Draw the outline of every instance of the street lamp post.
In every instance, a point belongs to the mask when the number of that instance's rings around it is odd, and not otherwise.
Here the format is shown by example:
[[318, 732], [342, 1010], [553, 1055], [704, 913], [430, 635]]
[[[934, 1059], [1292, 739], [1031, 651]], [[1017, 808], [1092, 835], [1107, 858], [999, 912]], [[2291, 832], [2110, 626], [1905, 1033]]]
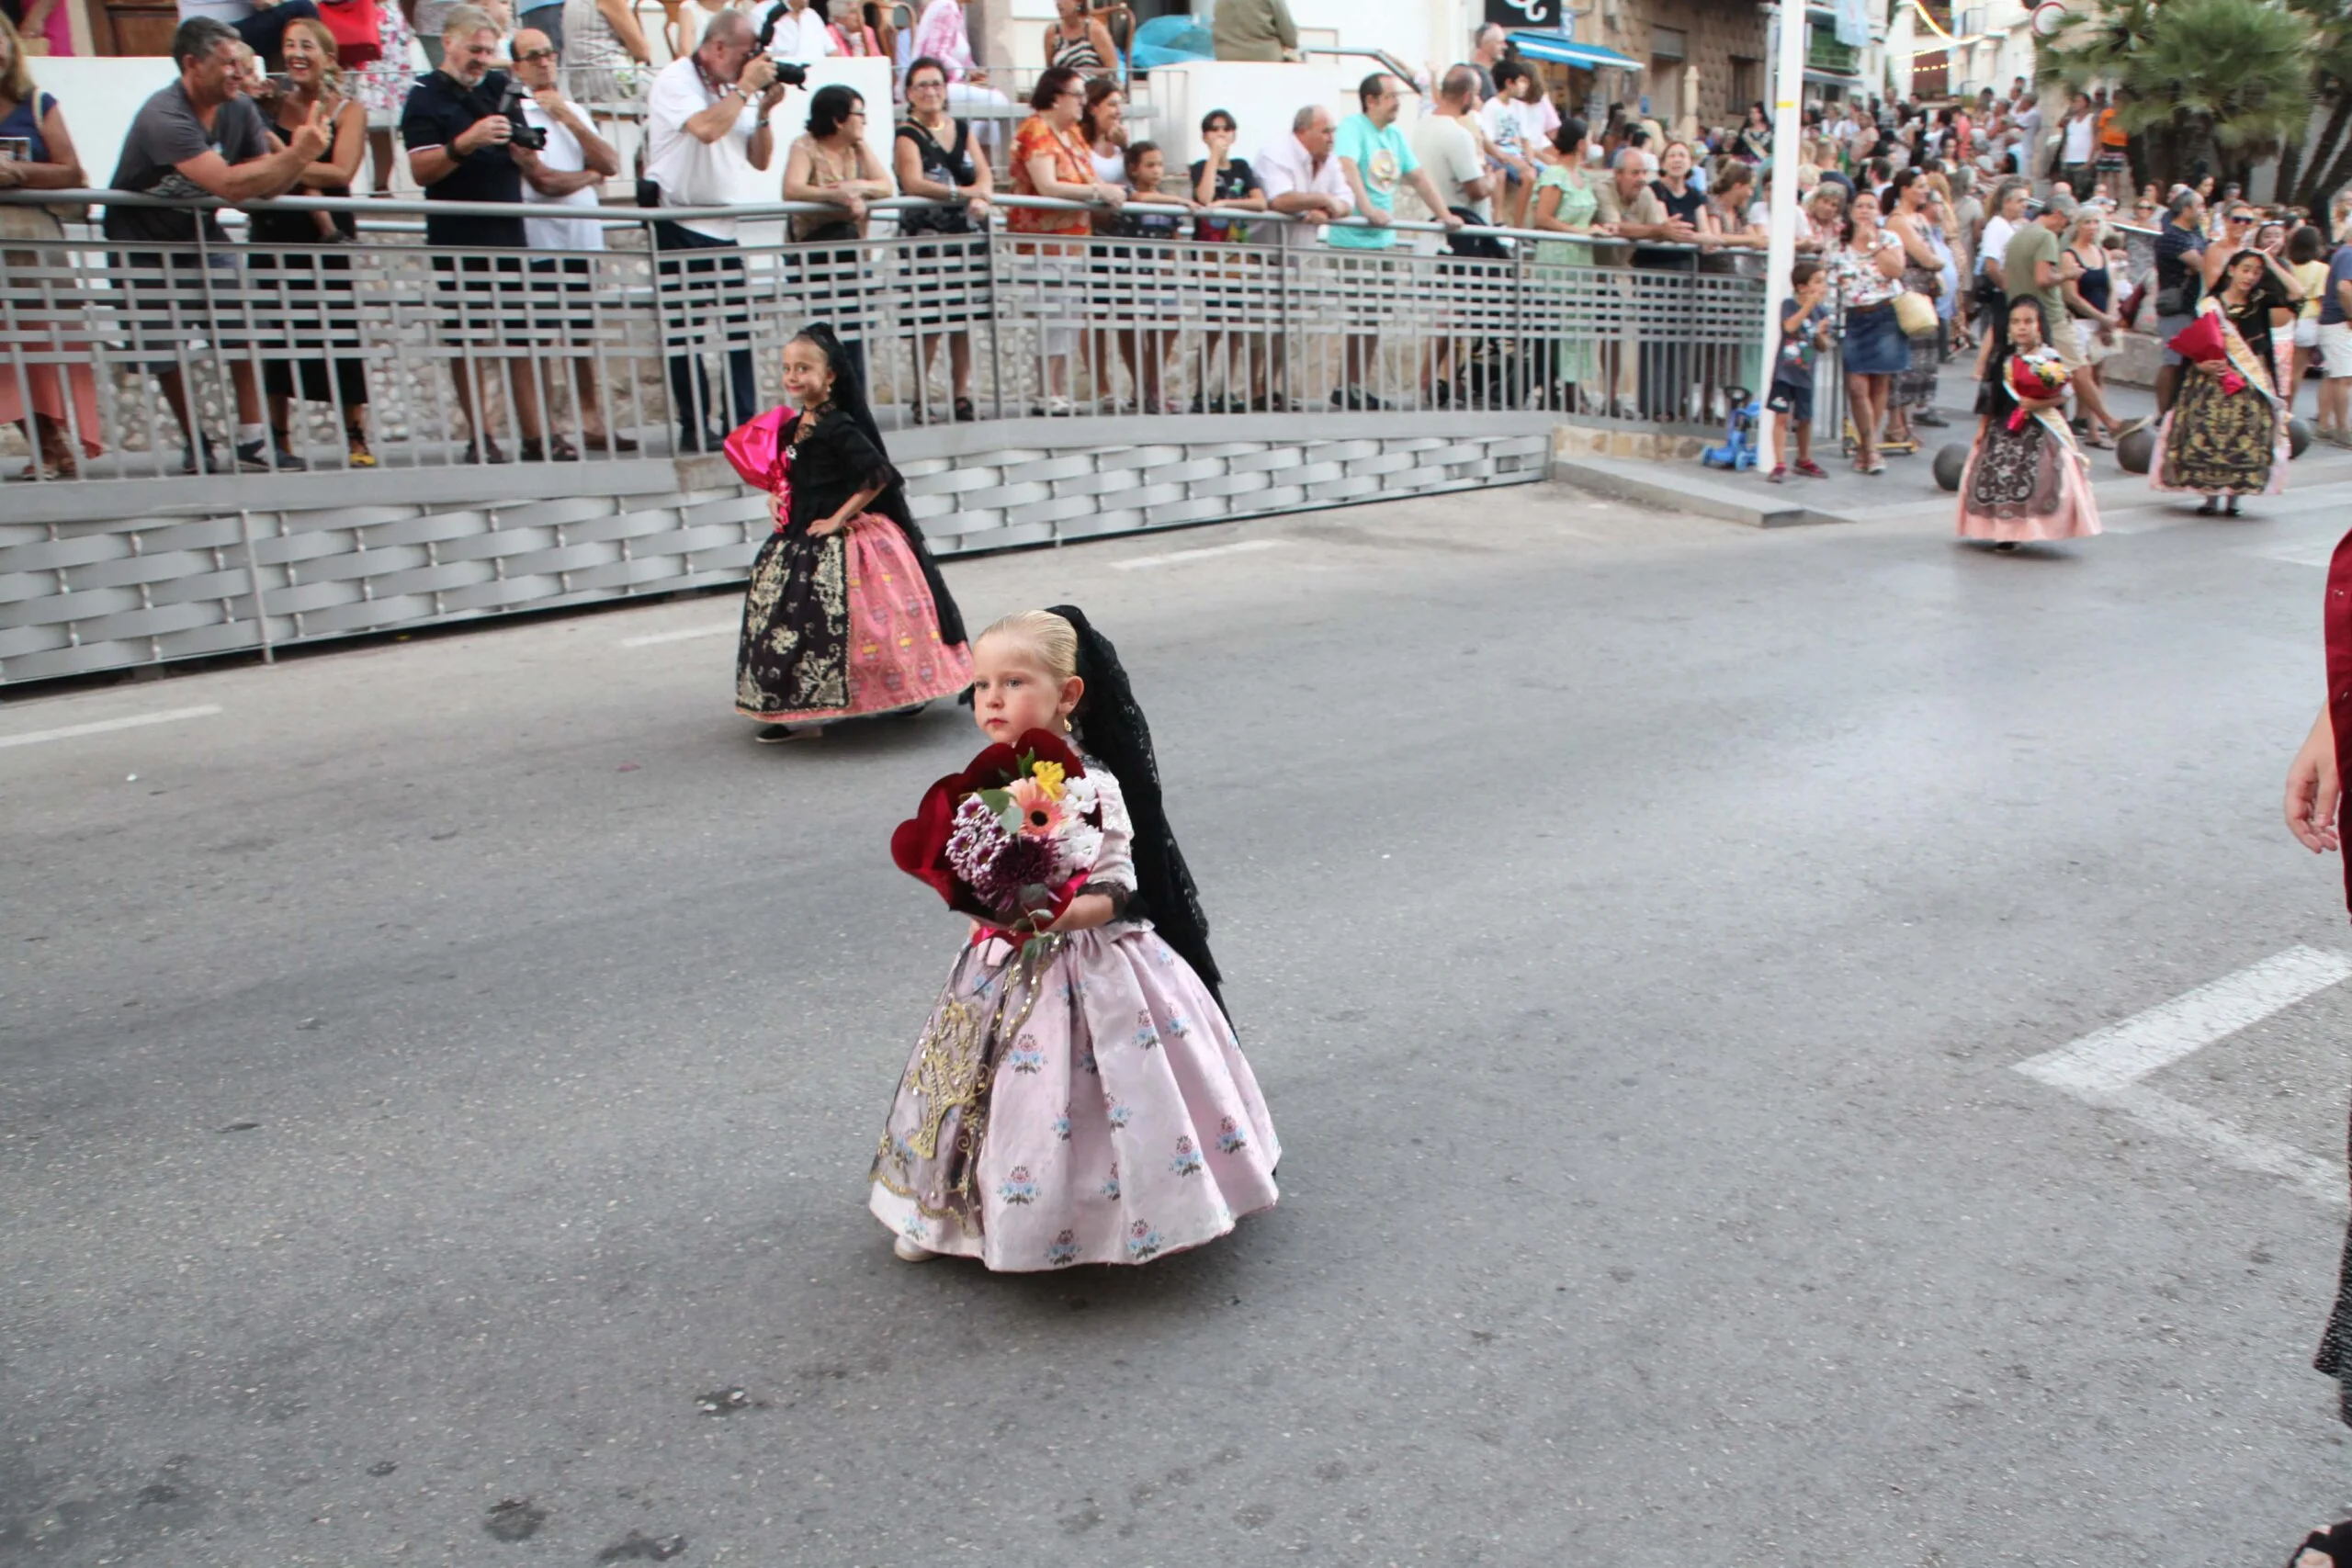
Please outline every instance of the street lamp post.
[[1769, 203], [1769, 240], [1762, 340], [1767, 351], [1763, 363], [1761, 399], [1766, 404], [1759, 431], [1759, 461], [1773, 449], [1780, 415], [1769, 409], [1769, 394], [1780, 351], [1780, 326], [1790, 294], [1789, 278], [1793, 265], [1801, 145], [1801, 107], [1807, 25], [1803, 0], [1781, 0], [1775, 9], [1779, 29], [1773, 82], [1774, 119], [1772, 164]]

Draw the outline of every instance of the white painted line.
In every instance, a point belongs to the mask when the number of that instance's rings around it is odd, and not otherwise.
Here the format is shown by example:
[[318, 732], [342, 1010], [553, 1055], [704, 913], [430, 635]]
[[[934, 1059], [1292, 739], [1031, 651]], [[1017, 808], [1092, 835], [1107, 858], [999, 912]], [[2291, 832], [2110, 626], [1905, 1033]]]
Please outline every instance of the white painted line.
[[2292, 564], [2324, 569], [2330, 565], [2338, 541], [2331, 539], [2300, 546], [2284, 546], [2248, 552], [2259, 558]]
[[1114, 570], [1125, 570], [1182, 564], [1216, 557], [1270, 549], [1283, 546], [1286, 541], [1276, 539], [1249, 539], [1162, 555], [1140, 557], [1110, 563]]
[[2151, 1130], [2199, 1145], [2224, 1163], [2246, 1170], [2289, 1181], [2323, 1204], [2342, 1207], [2348, 1201], [2345, 1171], [2301, 1150], [2260, 1135], [2245, 1133], [2226, 1122], [2149, 1089], [2133, 1086], [2096, 1102], [2124, 1111]]
[[2352, 959], [2300, 945], [2016, 1066], [2016, 1070], [2074, 1094], [2112, 1094], [2219, 1040], [2351, 976]]
[[2297, 946], [2055, 1050], [2015, 1065], [2015, 1070], [2061, 1089], [2092, 1105], [2121, 1111], [2154, 1132], [2192, 1144], [2231, 1166], [2289, 1181], [2322, 1203], [2341, 1207], [2348, 1201], [2344, 1170], [2284, 1143], [2248, 1132], [2143, 1086], [2140, 1080], [2196, 1052], [2352, 976], [2352, 960], [2341, 954]]
[[644, 647], [697, 638], [738, 633], [741, 629], [740, 621], [709, 625], [676, 631], [636, 637], [620, 640], [619, 646], [626, 648]]
[[223, 710], [218, 705], [209, 705], [187, 708], [168, 710], [13, 735], [0, 736], [0, 749], [40, 743], [218, 715]]

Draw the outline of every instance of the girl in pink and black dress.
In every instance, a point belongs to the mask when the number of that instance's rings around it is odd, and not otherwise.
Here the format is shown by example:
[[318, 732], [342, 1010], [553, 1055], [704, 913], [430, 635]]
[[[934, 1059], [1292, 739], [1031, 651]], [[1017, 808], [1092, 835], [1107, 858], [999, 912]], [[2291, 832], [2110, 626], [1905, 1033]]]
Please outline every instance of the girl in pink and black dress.
[[831, 720], [913, 708], [961, 692], [970, 681], [971, 661], [960, 613], [907, 509], [901, 480], [890, 464], [849, 355], [830, 329], [819, 323], [797, 334], [784, 350], [784, 380], [794, 405], [770, 410], [730, 434], [726, 454], [745, 482], [770, 491], [775, 529], [752, 565], [739, 650], [737, 710], [762, 724], [760, 741], [813, 738]]

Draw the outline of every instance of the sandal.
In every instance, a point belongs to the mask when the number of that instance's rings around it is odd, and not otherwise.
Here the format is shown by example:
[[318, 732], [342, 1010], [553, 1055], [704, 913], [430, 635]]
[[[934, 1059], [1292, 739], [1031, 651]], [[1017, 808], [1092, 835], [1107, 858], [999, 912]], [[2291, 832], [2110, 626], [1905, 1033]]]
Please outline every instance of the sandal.
[[348, 467], [355, 468], [373, 468], [378, 467], [378, 461], [369, 447], [366, 437], [355, 433], [348, 437], [346, 461]]
[[970, 397], [957, 397], [953, 400], [952, 410], [954, 420], [957, 423], [972, 423], [977, 421], [977, 411]]
[[2352, 1558], [2352, 1521], [2311, 1533], [2288, 1563], [2288, 1568], [2339, 1568]]

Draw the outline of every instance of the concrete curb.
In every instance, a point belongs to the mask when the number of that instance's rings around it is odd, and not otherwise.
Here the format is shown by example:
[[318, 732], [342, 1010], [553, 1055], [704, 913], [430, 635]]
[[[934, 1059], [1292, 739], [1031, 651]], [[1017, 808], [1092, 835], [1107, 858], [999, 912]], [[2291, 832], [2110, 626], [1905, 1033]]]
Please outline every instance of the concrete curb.
[[1550, 470], [1551, 480], [1599, 494], [1765, 528], [1847, 522], [1846, 516], [1813, 510], [1754, 475], [1713, 477], [1716, 473], [1687, 463], [1643, 462], [1600, 457], [1555, 455]]

